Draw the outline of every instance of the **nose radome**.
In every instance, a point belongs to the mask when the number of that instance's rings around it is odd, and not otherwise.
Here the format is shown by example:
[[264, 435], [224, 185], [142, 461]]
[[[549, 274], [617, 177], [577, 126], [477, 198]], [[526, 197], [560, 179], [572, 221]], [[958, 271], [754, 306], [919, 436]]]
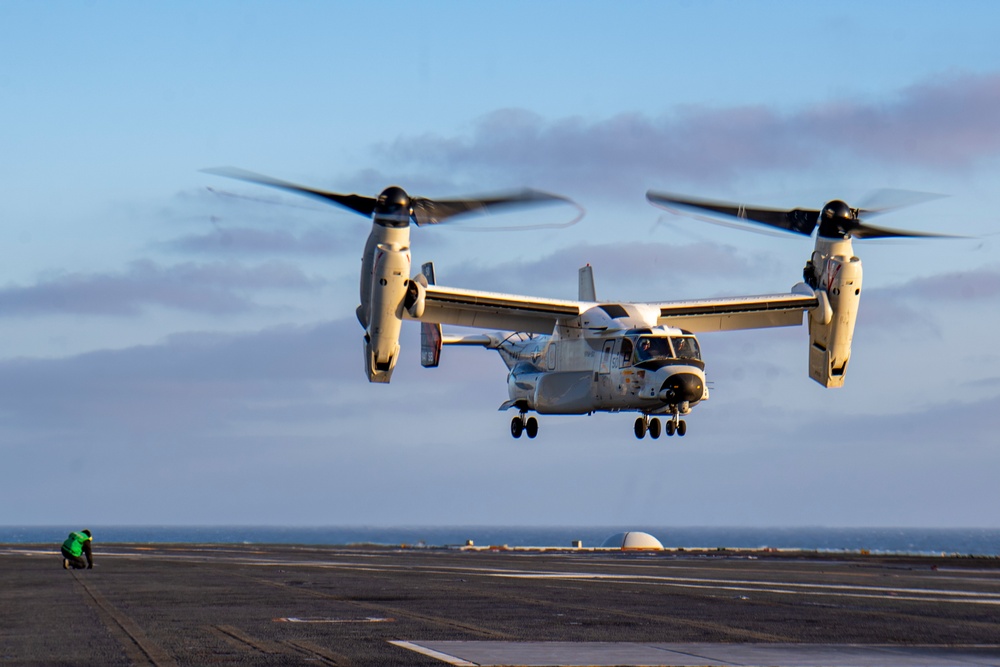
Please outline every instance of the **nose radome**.
[[674, 404], [685, 402], [695, 402], [702, 398], [704, 390], [703, 378], [693, 373], [682, 372], [673, 374], [666, 379], [661, 387], [660, 394], [661, 398], [669, 403]]

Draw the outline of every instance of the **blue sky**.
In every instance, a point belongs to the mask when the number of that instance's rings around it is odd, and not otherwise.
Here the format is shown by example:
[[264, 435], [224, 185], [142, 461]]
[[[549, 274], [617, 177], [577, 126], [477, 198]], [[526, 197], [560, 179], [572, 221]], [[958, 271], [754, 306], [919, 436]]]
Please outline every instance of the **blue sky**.
[[[1000, 527], [1000, 490], [992, 479], [1000, 464], [1000, 358], [993, 340], [1000, 318], [1000, 220], [995, 203], [1000, 163], [1000, 57], [994, 34], [1000, 11], [993, 2], [923, 3], [632, 2], [392, 3], [235, 2], [150, 4], [69, 2], [0, 4], [0, 242], [5, 250], [0, 292], [0, 524], [485, 524], [958, 526]], [[693, 412], [685, 439], [634, 440], [630, 416], [543, 417], [539, 439], [514, 441], [509, 437], [504, 366], [492, 352], [446, 348], [439, 370], [420, 369], [416, 327], [404, 326], [403, 355], [391, 386], [368, 385], [362, 370], [361, 331], [354, 317], [360, 254], [369, 225], [352, 213], [198, 171], [228, 164], [335, 191], [375, 194], [391, 183], [424, 196], [451, 196], [529, 186], [570, 195], [588, 210], [583, 222], [567, 229], [478, 233], [455, 228], [413, 230], [414, 262], [434, 260], [443, 284], [573, 298], [578, 265], [594, 264], [601, 298], [639, 300], [785, 291], [798, 279], [812, 246], [808, 240], [750, 234], [667, 215], [643, 201], [647, 188], [768, 205], [818, 207], [833, 197], [859, 203], [880, 187], [949, 195], [878, 219], [878, 224], [974, 237], [948, 241], [856, 242], [865, 267], [865, 290], [846, 388], [826, 391], [807, 378], [804, 328], [702, 336], [713, 399]], [[513, 215], [482, 222], [487, 227], [520, 220]]]

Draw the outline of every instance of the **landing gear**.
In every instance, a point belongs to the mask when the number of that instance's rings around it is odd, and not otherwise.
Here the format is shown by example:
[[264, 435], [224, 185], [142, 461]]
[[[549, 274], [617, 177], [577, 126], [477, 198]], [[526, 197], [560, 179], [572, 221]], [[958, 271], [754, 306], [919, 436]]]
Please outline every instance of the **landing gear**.
[[683, 409], [685, 415], [691, 410], [685, 405], [683, 406], [671, 406], [671, 416], [666, 422], [666, 432], [668, 436], [673, 436], [675, 433], [679, 436], [685, 436], [687, 429], [686, 423], [683, 419], [679, 419]]
[[[644, 415], [635, 419], [634, 432], [638, 439], [643, 439], [647, 433], [653, 439], [659, 438], [661, 434], [661, 421], [657, 418]], [[679, 412], [676, 412], [671, 416], [663, 421], [663, 431], [668, 436], [672, 436], [676, 434], [682, 436], [686, 434], [687, 429], [686, 422], [679, 418]]]
[[643, 439], [648, 431], [651, 439], [658, 439], [661, 433], [661, 425], [659, 419], [654, 417], [650, 418], [647, 414], [637, 418], [634, 425], [634, 433], [638, 439]]
[[685, 436], [687, 429], [685, 421], [680, 419], [675, 415], [675, 416], [666, 422], [666, 432], [668, 436], [673, 436], [675, 433], [679, 436]]
[[527, 417], [523, 412], [512, 419], [510, 429], [512, 437], [516, 439], [521, 437], [522, 433], [526, 433], [529, 438], [536, 438], [538, 431], [538, 420], [534, 417]]

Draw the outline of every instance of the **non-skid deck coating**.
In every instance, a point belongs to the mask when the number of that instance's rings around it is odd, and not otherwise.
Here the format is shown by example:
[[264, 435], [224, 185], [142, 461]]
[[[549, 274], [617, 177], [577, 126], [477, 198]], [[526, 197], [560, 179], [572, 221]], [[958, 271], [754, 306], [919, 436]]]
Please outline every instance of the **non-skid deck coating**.
[[210, 545], [110, 546], [97, 542], [95, 570], [64, 571], [54, 546], [0, 545], [0, 664], [9, 665], [728, 665], [879, 665], [1000, 665], [1000, 561], [993, 559], [909, 558], [711, 553], [657, 554], [484, 552], [416, 549]]

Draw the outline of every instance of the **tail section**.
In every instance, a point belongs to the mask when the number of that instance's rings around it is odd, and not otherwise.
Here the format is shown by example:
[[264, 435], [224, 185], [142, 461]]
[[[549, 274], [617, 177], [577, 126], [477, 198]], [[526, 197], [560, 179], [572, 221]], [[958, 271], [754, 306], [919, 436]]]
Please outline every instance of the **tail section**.
[[588, 264], [579, 269], [579, 301], [596, 302], [597, 300], [592, 266]]
[[843, 386], [849, 360], [862, 287], [862, 265], [860, 259], [854, 255], [851, 238], [837, 239], [818, 237], [815, 250], [804, 271], [805, 280], [814, 289], [819, 300], [819, 306], [809, 315], [809, 376], [818, 383], [829, 388]]

